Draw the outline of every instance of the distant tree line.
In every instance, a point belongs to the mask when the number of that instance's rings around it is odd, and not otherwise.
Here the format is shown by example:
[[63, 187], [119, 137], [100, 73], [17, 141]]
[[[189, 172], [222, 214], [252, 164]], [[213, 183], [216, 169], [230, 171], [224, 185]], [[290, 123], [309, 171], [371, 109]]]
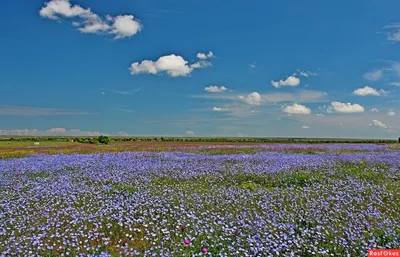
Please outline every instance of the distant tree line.
[[398, 142], [397, 140], [381, 139], [324, 139], [318, 138], [314, 139], [306, 138], [244, 138], [210, 137], [108, 137], [102, 135], [98, 137], [25, 137], [0, 137], [0, 141], [27, 141], [38, 142], [42, 141], [73, 142], [89, 144], [107, 144], [110, 142], [210, 142], [243, 143], [308, 143], [312, 144], [325, 143], [378, 143], [382, 144], [389, 143], [394, 143]]

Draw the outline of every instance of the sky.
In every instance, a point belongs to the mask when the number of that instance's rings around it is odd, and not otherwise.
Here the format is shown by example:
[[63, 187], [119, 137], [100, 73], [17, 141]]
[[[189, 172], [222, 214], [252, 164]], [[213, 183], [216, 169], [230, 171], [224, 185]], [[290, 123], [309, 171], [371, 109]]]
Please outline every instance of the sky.
[[209, 0], [205, 1], [177, 0], [55, 0], [47, 1], [37, 0], [21, 1], [3, 0], [0, 6], [0, 135], [68, 135], [203, 136], [290, 137], [397, 138], [400, 134], [400, 6], [399, 0], [308, 1], [288, 0], [273, 1]]

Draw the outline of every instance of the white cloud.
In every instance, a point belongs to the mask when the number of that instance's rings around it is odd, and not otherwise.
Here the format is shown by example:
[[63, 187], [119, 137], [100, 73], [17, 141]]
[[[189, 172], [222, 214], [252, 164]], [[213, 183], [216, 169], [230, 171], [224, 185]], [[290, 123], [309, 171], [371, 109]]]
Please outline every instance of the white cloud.
[[283, 110], [283, 112], [290, 114], [303, 114], [307, 115], [311, 114], [311, 110], [305, 106], [295, 103], [294, 104], [290, 106], [286, 106]]
[[378, 120], [374, 120], [373, 119], [372, 124], [369, 125], [372, 126], [383, 128], [389, 128], [387, 125]]
[[393, 82], [389, 83], [389, 85], [396, 86], [400, 87], [400, 82]]
[[228, 108], [225, 108], [213, 107], [213, 111], [217, 112], [221, 112], [228, 111]]
[[105, 92], [101, 92], [102, 96], [103, 95], [107, 94]]
[[372, 81], [376, 81], [380, 80], [383, 76], [383, 70], [373, 70], [375, 71], [371, 71], [364, 74], [363, 77], [368, 80]]
[[371, 111], [372, 112], [378, 112], [380, 111], [376, 108], [372, 108]]
[[187, 130], [186, 133], [186, 135], [190, 136], [194, 136], [195, 135], [194, 131], [190, 130]]
[[202, 59], [200, 60], [205, 60], [209, 58], [213, 58], [215, 57], [212, 51], [208, 51], [210, 52], [207, 54], [203, 53], [199, 53], [197, 54], [197, 58]]
[[121, 131], [117, 133], [119, 134], [117, 135], [124, 136], [128, 136], [129, 134], [127, 132]]
[[387, 94], [387, 92], [383, 90], [381, 90], [377, 91], [377, 90], [368, 86], [363, 87], [365, 88], [360, 88], [355, 90], [353, 93], [353, 94], [361, 96], [367, 96], [369, 95], [374, 96], [378, 96]]
[[247, 104], [252, 105], [260, 105], [262, 100], [262, 98], [260, 94], [256, 92], [254, 92], [245, 97], [240, 98], [243, 99]]
[[305, 77], [313, 76], [317, 76], [319, 74], [317, 73], [316, 73], [308, 71], [301, 71], [300, 70], [299, 75]]
[[251, 67], [249, 68], [255, 68], [256, 66], [256, 62], [252, 62], [249, 66]]
[[64, 128], [52, 128], [48, 130], [45, 132], [52, 133], [65, 133], [66, 131], [66, 129]]
[[325, 115], [321, 113], [317, 114], [318, 117], [324, 117]]
[[393, 41], [400, 41], [400, 23], [393, 23], [393, 24], [385, 26], [384, 28], [386, 29], [390, 29], [391, 31], [387, 33], [386, 32], [387, 38], [388, 40]]
[[344, 103], [339, 102], [335, 101], [336, 102], [332, 102], [328, 108], [328, 112], [333, 113], [331, 112], [344, 113], [355, 113], [364, 112], [364, 107], [358, 104]]
[[301, 127], [304, 129], [309, 129], [311, 127], [304, 125]]
[[389, 111], [388, 114], [388, 116], [395, 116], [395, 112], [393, 111]]
[[205, 87], [204, 90], [208, 92], [214, 93], [218, 93], [227, 91], [229, 89], [224, 86], [219, 86], [221, 87], [215, 86], [208, 86], [210, 87]]
[[166, 72], [170, 77], [188, 76], [194, 69], [199, 68], [206, 68], [212, 65], [207, 61], [202, 60], [194, 64], [188, 65], [188, 61], [187, 61], [182, 57], [174, 54], [170, 54], [172, 55], [162, 56], [156, 61], [145, 60], [140, 63], [136, 62], [132, 63], [129, 69], [131, 74], [133, 75], [145, 73], [150, 74], [156, 74]]
[[280, 80], [279, 82], [271, 81], [271, 84], [276, 88], [278, 88], [282, 86], [289, 86], [294, 87], [299, 85], [300, 83], [300, 79], [292, 75], [293, 76], [289, 76], [286, 80]]
[[135, 19], [133, 15], [119, 15], [115, 17], [108, 15], [102, 17], [92, 12], [90, 8], [85, 9], [78, 5], [72, 5], [69, 0], [52, 0], [44, 4], [39, 13], [42, 17], [55, 20], [60, 20], [60, 18], [80, 19], [80, 22], [74, 20], [71, 24], [79, 29], [82, 33], [107, 34], [111, 34], [115, 35], [115, 39], [120, 39], [133, 36], [143, 29], [143, 27], [139, 20]]
[[141, 31], [143, 27], [141, 23], [135, 19], [133, 15], [119, 15], [118, 17], [112, 18], [113, 22], [111, 30], [112, 33], [115, 34], [115, 38], [118, 39], [129, 37], [130, 37], [136, 34]]

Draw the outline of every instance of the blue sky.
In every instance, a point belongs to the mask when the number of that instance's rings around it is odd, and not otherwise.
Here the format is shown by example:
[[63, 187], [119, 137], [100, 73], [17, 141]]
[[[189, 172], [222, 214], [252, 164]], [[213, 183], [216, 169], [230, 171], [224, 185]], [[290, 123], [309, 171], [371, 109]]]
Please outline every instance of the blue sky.
[[399, 0], [309, 1], [284, 0], [280, 1], [242, 1], [212, 0], [206, 1], [156, 0], [78, 0], [26, 1], [23, 5], [18, 1], [5, 0], [0, 3], [0, 30], [0, 134], [73, 135], [159, 135], [182, 136], [266, 136], [385, 138], [396, 138], [400, 132], [400, 32]]

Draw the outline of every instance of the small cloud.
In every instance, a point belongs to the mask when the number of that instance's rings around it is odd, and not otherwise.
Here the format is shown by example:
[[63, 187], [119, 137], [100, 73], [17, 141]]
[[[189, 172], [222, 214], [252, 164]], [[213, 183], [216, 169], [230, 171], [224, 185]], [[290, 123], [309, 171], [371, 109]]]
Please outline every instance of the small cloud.
[[224, 112], [228, 111], [228, 108], [225, 108], [213, 107], [213, 111], [218, 112]]
[[380, 111], [376, 108], [372, 108], [371, 111], [372, 112], [378, 112]]
[[135, 93], [140, 91], [141, 89], [142, 88], [138, 88], [134, 89], [130, 91], [117, 90], [111, 91], [117, 94], [124, 95], [133, 95]]
[[91, 131], [86, 133], [88, 134], [86, 135], [91, 136], [99, 136], [102, 134], [100, 132], [96, 131]]
[[248, 104], [251, 105], [260, 105], [262, 100], [261, 96], [258, 92], [254, 92], [245, 97], [241, 98], [242, 99]]
[[105, 92], [101, 92], [102, 96], [103, 95], [107, 94]]
[[364, 112], [364, 107], [358, 104], [344, 103], [339, 102], [335, 101], [330, 104], [327, 111], [330, 113], [334, 112], [339, 113], [355, 113]]
[[249, 67], [252, 68], [256, 68], [256, 62], [251, 62], [253, 63], [249, 64]]
[[295, 103], [294, 104], [290, 106], [286, 106], [283, 110], [283, 112], [290, 114], [294, 114], [307, 115], [311, 114], [311, 110], [308, 108], [306, 106]]
[[317, 76], [319, 74], [317, 73], [316, 73], [308, 71], [299, 71], [299, 75], [305, 77], [313, 76]]
[[393, 111], [389, 111], [388, 114], [388, 116], [395, 116], [395, 112]]
[[291, 76], [290, 76], [285, 80], [280, 80], [279, 82], [271, 81], [271, 84], [276, 88], [282, 87], [285, 86], [289, 86], [294, 87], [299, 85], [301, 80], [293, 75]]
[[118, 131], [118, 135], [123, 136], [128, 136], [130, 135], [126, 132], [120, 131], [119, 133]]
[[118, 110], [124, 112], [128, 113], [132, 113], [133, 111], [133, 110], [121, 108], [118, 108]]
[[66, 131], [66, 129], [64, 128], [52, 128], [48, 130], [45, 132], [52, 133], [58, 133], [56, 134], [61, 133], [65, 133]]
[[365, 88], [360, 88], [355, 90], [353, 93], [355, 95], [362, 96], [366, 96], [370, 95], [372, 96], [376, 96], [387, 95], [385, 94], [389, 93], [384, 90], [379, 90], [379, 91], [375, 89], [368, 86], [363, 87]]
[[145, 60], [140, 63], [136, 62], [132, 63], [129, 69], [131, 74], [131, 75], [146, 74], [150, 74], [157, 75], [155, 74], [166, 72], [169, 76], [174, 77], [185, 76], [189, 76], [194, 69], [205, 68], [211, 66], [210, 62], [203, 60], [199, 60], [201, 61], [189, 65], [187, 61], [182, 57], [178, 55], [173, 54], [169, 55], [160, 57], [157, 61]]
[[311, 127], [304, 125], [303, 124], [302, 129], [309, 129]]
[[221, 87], [215, 86], [208, 86], [210, 87], [205, 87], [204, 90], [208, 92], [214, 93], [218, 93], [227, 91], [229, 89], [224, 86], [219, 86]]
[[194, 136], [195, 135], [194, 131], [190, 130], [187, 130], [186, 133], [187, 136]]
[[387, 129], [388, 128], [390, 127], [388, 126], [382, 122], [378, 120], [374, 120], [373, 120], [371, 125], [370, 123], [371, 128], [372, 126], [374, 127], [378, 127]]
[[325, 115], [321, 113], [317, 114], [318, 117], [324, 117]]
[[197, 54], [197, 58], [202, 59], [200, 60], [205, 60], [210, 58], [214, 58], [215, 57], [212, 51], [208, 51], [210, 52], [207, 54], [203, 53], [199, 53]]
[[392, 86], [396, 86], [400, 87], [400, 82], [392, 82], [388, 84]]
[[383, 76], [383, 70], [376, 70], [368, 72], [363, 75], [364, 78], [370, 81], [376, 81], [380, 80]]

